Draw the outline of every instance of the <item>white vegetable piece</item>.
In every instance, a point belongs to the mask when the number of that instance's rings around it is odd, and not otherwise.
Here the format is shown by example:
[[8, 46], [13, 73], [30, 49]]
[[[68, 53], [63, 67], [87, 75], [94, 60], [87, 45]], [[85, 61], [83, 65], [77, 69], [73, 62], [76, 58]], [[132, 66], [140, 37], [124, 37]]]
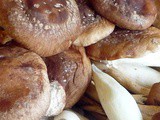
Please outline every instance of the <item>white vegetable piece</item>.
[[130, 93], [114, 79], [112, 77], [107, 74], [103, 72], [94, 65], [92, 65], [93, 71], [93, 79], [95, 83], [96, 89], [98, 93], [98, 95], [100, 99], [100, 101], [105, 112], [109, 119], [110, 120], [143, 120], [141, 113], [136, 102]]
[[154, 69], [147, 66], [143, 66], [136, 64], [130, 64], [126, 63], [120, 64], [109, 64], [105, 63], [95, 62], [96, 66], [102, 70], [103, 70], [107, 73], [112, 76], [121, 84], [127, 89], [134, 93], [139, 94], [148, 95], [149, 92], [152, 85], [156, 83], [160, 82], [160, 72]]
[[54, 120], [88, 120], [88, 119], [81, 115], [77, 113], [72, 111], [73, 110], [64, 110], [62, 113], [57, 116], [54, 117]]
[[126, 63], [131, 64], [136, 64], [145, 66], [160, 67], [160, 52], [158, 49], [157, 51], [152, 53], [153, 52], [149, 52], [147, 53], [143, 56], [138, 58], [122, 58], [114, 60], [109, 61], [105, 60], [103, 60], [103, 62], [110, 63], [115, 65], [118, 64], [122, 64]]

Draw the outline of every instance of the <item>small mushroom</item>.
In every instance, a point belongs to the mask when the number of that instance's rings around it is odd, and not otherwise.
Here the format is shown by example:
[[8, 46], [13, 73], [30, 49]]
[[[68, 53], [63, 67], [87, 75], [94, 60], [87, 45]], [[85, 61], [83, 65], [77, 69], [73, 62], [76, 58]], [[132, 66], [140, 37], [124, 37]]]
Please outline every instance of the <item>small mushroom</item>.
[[99, 69], [94, 65], [92, 65], [93, 71], [93, 77], [92, 77], [95, 83], [96, 89], [101, 103], [104, 110], [106, 114], [110, 120], [141, 120], [143, 119], [140, 111], [136, 102], [130, 93], [122, 86], [113, 78], [107, 74], [106, 74]]
[[95, 43], [99, 41], [107, 36], [111, 33], [112, 33], [115, 27], [116, 26], [107, 20], [103, 18], [93, 11], [93, 10], [87, 0], [77, 0], [77, 3], [79, 8], [81, 19], [81, 25], [82, 25], [81, 27], [83, 31], [81, 35], [75, 40], [73, 44], [79, 46], [87, 46]]
[[15, 46], [11, 45], [6, 45], [2, 47], [0, 47], [0, 99], [0, 119], [3, 120], [40, 120], [45, 114], [49, 106], [50, 98], [50, 88], [49, 81], [47, 73], [47, 69], [45, 64], [41, 57], [34, 53], [20, 47]]
[[104, 17], [116, 24], [117, 26], [128, 29], [133, 30], [142, 30], [147, 28], [151, 26], [154, 22], [156, 18], [157, 12], [156, 7], [154, 3], [154, 0], [128, 0], [130, 1], [122, 0], [89, 0], [97, 12], [103, 16]]
[[57, 54], [69, 48], [72, 43], [77, 37], [81, 32], [82, 31], [77, 29], [79, 29], [81, 25], [80, 20], [80, 16], [77, 4], [74, 0], [1, 0], [0, 3], [0, 18], [2, 27], [4, 27], [7, 33], [15, 40], [19, 43], [20, 43], [25, 47], [33, 51], [42, 56], [49, 56]]
[[[90, 61], [87, 57], [85, 53], [85, 51], [83, 47], [78, 47], [72, 46], [70, 49], [65, 51], [61, 53], [50, 57], [44, 58], [44, 60], [47, 66], [48, 71], [48, 75], [50, 80], [51, 85], [53, 84], [51, 87], [54, 87], [54, 84], [55, 83], [59, 85], [59, 86], [56, 91], [55, 89], [55, 94], [52, 99], [54, 100], [57, 99], [57, 101], [53, 102], [53, 106], [49, 107], [52, 108], [54, 110], [54, 108], [58, 106], [59, 108], [59, 114], [65, 108], [71, 108], [81, 97], [84, 93], [87, 88], [88, 84], [89, 85], [91, 77], [91, 65]], [[55, 113], [55, 111], [50, 111], [50, 115], [49, 113], [48, 116], [57, 115], [58, 113]], [[58, 95], [62, 94], [61, 95], [61, 96]]]

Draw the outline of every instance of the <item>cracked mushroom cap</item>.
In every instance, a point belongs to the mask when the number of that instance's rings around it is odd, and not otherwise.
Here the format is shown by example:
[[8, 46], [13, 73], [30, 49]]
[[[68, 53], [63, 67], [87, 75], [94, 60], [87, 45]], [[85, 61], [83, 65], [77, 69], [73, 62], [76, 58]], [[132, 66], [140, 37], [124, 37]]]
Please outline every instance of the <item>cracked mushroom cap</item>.
[[154, 0], [117, 0], [89, 0], [97, 12], [103, 16], [104, 17], [116, 24], [117, 26], [128, 29], [133, 30], [142, 30], [147, 28], [151, 26], [154, 22], [156, 18], [157, 13], [156, 8], [154, 2]]
[[81, 27], [83, 31], [81, 35], [75, 40], [73, 44], [77, 46], [88, 46], [97, 42], [107, 36], [111, 33], [112, 33], [115, 27], [115, 25], [100, 16], [94, 11], [93, 10], [88, 2], [89, 1], [83, 0], [77, 0], [78, 7], [80, 12], [81, 20], [81, 25], [82, 25]]
[[[56, 83], [58, 84], [62, 94], [62, 95], [64, 94], [62, 90], [61, 89], [62, 86], [65, 91], [66, 99], [65, 101], [62, 100], [64, 104], [63, 108], [62, 109], [63, 111], [64, 105], [66, 109], [71, 107], [78, 101], [85, 91], [90, 81], [91, 75], [91, 64], [89, 60], [86, 55], [83, 47], [73, 47], [68, 50], [54, 56], [49, 57], [44, 59], [48, 69], [48, 73], [50, 81], [51, 84]], [[57, 95], [54, 97], [61, 97]], [[57, 99], [55, 98], [52, 100]], [[55, 103], [56, 105], [58, 104], [56, 103]], [[52, 108], [54, 109], [53, 106]]]
[[0, 119], [3, 120], [38, 120], [45, 114], [47, 110], [49, 105], [50, 95], [50, 89], [47, 71], [45, 64], [41, 58], [36, 54], [19, 47], [11, 46], [6, 46], [4, 47], [0, 47], [0, 100]]
[[114, 61], [119, 60], [127, 62], [129, 61], [134, 62], [133, 60], [138, 61], [136, 62], [141, 62], [141, 64], [151, 64], [154, 66], [160, 66], [160, 60], [159, 62], [160, 56], [160, 30], [154, 27], [151, 27], [147, 29], [142, 31], [137, 31], [125, 30], [119, 29], [115, 31], [110, 35], [97, 43], [87, 47], [86, 50], [87, 54], [91, 59], [96, 60], [103, 60]]
[[50, 56], [61, 52], [69, 48], [69, 47], [73, 41], [81, 32], [81, 30], [76, 31], [78, 30], [80, 26], [80, 17], [78, 8], [75, 1], [73, 0], [1, 0], [0, 3], [0, 17], [1, 23], [6, 30], [10, 36], [27, 48], [33, 51], [42, 56]]

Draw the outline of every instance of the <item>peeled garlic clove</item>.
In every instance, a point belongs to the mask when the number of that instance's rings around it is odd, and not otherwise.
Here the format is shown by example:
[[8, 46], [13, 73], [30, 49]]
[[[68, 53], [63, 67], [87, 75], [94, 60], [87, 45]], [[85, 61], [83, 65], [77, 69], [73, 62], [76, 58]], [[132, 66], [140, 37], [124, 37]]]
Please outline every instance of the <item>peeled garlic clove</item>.
[[[88, 87], [86, 91], [86, 93], [90, 98], [99, 103], [100, 103], [100, 102], [96, 89], [94, 84], [92, 82]], [[138, 104], [143, 104], [141, 105], [145, 104], [145, 103], [147, 99], [147, 97], [143, 95], [139, 94], [132, 94], [133, 98], [135, 99]]]
[[127, 89], [132, 92], [136, 94], [139, 94], [148, 95], [151, 87], [154, 83], [160, 82], [160, 72], [157, 71], [149, 67], [145, 66], [140, 66], [136, 64], [116, 64], [118, 65], [110, 64], [106, 64], [98, 62], [95, 62], [96, 66], [107, 73], [115, 78], [121, 84]]
[[73, 110], [64, 110], [62, 113], [57, 116], [55, 116], [53, 120], [88, 120], [88, 119], [81, 115], [77, 113], [72, 111]]
[[160, 72], [157, 71], [151, 68], [146, 66], [142, 66], [135, 64], [118, 64], [114, 67], [117, 69], [122, 73], [128, 78], [132, 81], [136, 81], [134, 82], [142, 86], [149, 88], [151, 88], [151, 86], [155, 83], [160, 82]]
[[95, 83], [96, 89], [98, 93], [99, 98], [103, 108], [106, 114], [110, 120], [141, 120], [143, 119], [140, 111], [136, 103], [136, 102], [129, 92], [116, 81], [115, 79], [108, 75], [104, 73], [100, 70], [94, 65], [92, 65], [93, 71], [93, 79]]
[[158, 51], [156, 51], [152, 53], [153, 52], [145, 53], [147, 54], [141, 57], [135, 58], [123, 58], [112, 60], [106, 61], [108, 60], [103, 60], [103, 62], [115, 64], [115, 65], [118, 64], [125, 64], [123, 63], [132, 64], [137, 64], [143, 66], [149, 66], [156, 67], [160, 67], [160, 60], [159, 62], [160, 56], [160, 51], [156, 50]]

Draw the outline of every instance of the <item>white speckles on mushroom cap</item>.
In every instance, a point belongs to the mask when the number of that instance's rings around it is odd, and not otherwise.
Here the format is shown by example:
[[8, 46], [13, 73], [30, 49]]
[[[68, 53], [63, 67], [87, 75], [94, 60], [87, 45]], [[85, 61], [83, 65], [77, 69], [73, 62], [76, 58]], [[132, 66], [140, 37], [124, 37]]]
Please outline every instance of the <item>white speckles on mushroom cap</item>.
[[[68, 48], [71, 44], [74, 39], [80, 34], [81, 30], [75, 31], [79, 29], [80, 23], [80, 17], [79, 13], [78, 8], [74, 0], [69, 0], [61, 1], [63, 0], [51, 1], [41, 1], [37, 0], [33, 1], [29, 0], [14, 0], [10, 1], [6, 0], [4, 0], [0, 2], [1, 3], [0, 7], [1, 7], [0, 11], [2, 11], [1, 17], [2, 19], [2, 23], [9, 34], [18, 42], [22, 44], [27, 48], [32, 50], [37, 53], [43, 56], [48, 56], [59, 53], [60, 52]], [[65, 6], [61, 5], [61, 3], [65, 3]], [[5, 10], [6, 14], [3, 14]], [[10, 7], [7, 6], [12, 6]]]

